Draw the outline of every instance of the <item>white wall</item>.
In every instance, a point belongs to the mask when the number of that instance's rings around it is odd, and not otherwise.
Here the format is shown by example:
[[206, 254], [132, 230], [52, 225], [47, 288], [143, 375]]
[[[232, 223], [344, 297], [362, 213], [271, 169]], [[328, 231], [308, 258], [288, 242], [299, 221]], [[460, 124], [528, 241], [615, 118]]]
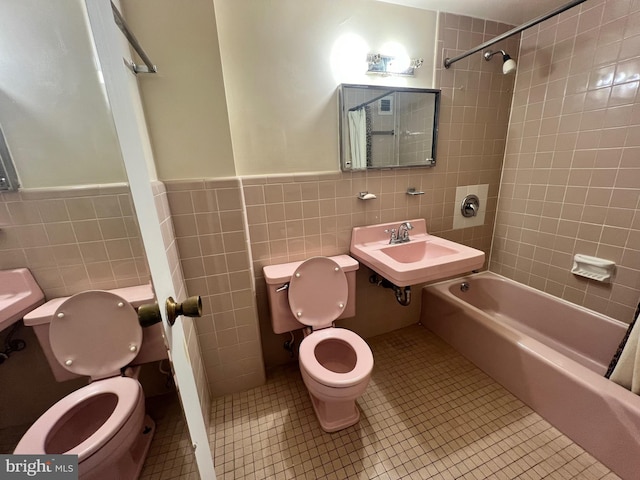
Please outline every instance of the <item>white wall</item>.
[[[400, 85], [428, 88], [432, 86], [436, 20], [436, 12], [365, 0], [279, 0], [271, 1], [239, 0], [214, 0], [236, 170], [239, 175], [326, 171], [339, 171], [337, 86], [341, 83]], [[403, 45], [410, 58], [422, 57], [426, 62], [414, 78], [369, 76], [364, 74], [366, 54], [380, 52], [388, 41]]]
[[235, 170], [216, 27], [216, 19], [212, 0], [122, 0], [123, 12], [128, 24], [151, 59], [159, 67], [156, 75], [139, 75], [138, 79], [158, 173], [159, 180], [235, 176]]
[[126, 179], [109, 110], [99, 77], [87, 26], [84, 6], [81, 0], [60, 0], [44, 2], [40, 0], [11, 0], [0, 2], [0, 121], [13, 156], [23, 188], [34, 188], [122, 182]]

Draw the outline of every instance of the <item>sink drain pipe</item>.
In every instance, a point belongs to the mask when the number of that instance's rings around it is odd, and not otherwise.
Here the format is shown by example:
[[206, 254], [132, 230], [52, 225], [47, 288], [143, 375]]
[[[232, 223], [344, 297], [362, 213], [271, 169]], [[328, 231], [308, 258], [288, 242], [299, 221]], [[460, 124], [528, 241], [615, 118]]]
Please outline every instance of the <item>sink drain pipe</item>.
[[404, 306], [408, 306], [411, 301], [411, 286], [400, 287], [393, 285], [397, 302]]
[[396, 299], [400, 305], [405, 306], [410, 305], [411, 299], [411, 286], [400, 287], [394, 284], [385, 278], [373, 273], [369, 278], [369, 282], [378, 286], [385, 288], [389, 288], [394, 290], [395, 295]]

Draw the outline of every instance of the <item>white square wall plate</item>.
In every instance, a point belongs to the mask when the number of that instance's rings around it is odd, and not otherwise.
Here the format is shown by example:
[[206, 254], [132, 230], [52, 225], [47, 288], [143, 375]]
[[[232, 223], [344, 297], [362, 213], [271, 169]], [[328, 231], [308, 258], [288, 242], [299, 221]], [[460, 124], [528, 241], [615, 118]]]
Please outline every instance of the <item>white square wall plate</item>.
[[[483, 225], [485, 221], [485, 213], [487, 205], [488, 193], [489, 184], [478, 185], [458, 186], [456, 190], [456, 195], [454, 204], [453, 219], [453, 229], [457, 229], [466, 228]], [[461, 205], [464, 198], [471, 194], [477, 195], [480, 205], [477, 215], [473, 217], [464, 217], [461, 212]]]

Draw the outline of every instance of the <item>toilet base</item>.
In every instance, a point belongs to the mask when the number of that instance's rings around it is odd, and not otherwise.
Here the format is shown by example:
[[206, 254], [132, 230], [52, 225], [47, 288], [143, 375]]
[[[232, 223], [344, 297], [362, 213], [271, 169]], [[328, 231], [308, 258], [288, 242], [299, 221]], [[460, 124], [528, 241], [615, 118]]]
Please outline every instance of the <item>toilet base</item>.
[[142, 469], [150, 447], [151, 442], [155, 433], [155, 422], [147, 415], [145, 415], [142, 429], [128, 452], [115, 462], [105, 468], [98, 471], [89, 473], [87, 476], [81, 474], [79, 479], [86, 480], [111, 480], [115, 479], [128, 480], [135, 480], [139, 478]]
[[355, 400], [343, 401], [337, 401], [328, 403], [318, 399], [309, 393], [316, 416], [321, 427], [325, 432], [330, 433], [344, 429], [358, 423], [360, 418], [360, 412]]

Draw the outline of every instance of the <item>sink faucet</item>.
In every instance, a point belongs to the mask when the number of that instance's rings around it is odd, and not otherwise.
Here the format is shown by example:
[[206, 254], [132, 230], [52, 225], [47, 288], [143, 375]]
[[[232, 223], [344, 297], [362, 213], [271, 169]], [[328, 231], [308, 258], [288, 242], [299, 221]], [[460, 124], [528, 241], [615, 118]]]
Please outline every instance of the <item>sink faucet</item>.
[[390, 237], [389, 244], [394, 244], [405, 243], [410, 241], [409, 234], [409, 230], [414, 229], [413, 225], [409, 222], [404, 222], [397, 228], [399, 229], [393, 228], [384, 230], [385, 233], [389, 233]]
[[409, 222], [403, 222], [398, 228], [397, 238], [397, 242], [400, 243], [405, 243], [410, 241], [409, 234], [409, 230], [411, 230], [415, 227]]

